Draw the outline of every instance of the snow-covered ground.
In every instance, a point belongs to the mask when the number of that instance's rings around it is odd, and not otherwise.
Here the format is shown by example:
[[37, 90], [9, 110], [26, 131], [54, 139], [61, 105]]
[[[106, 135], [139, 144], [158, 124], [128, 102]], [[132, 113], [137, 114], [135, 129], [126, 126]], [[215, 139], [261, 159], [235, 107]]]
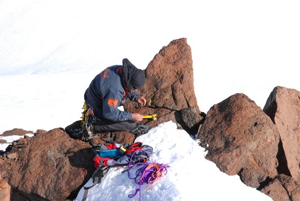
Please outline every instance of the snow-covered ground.
[[[250, 200], [254, 201], [259, 200], [273, 200], [254, 189], [242, 185], [238, 176], [229, 176], [219, 171], [215, 164], [209, 161], [204, 158], [205, 154], [204, 149], [200, 147], [196, 141], [194, 140], [182, 130], [178, 130], [176, 124], [172, 122], [166, 122], [150, 130], [148, 134], [138, 137], [136, 140], [153, 147], [154, 151], [151, 160], [156, 163], [165, 164], [170, 166], [167, 170], [167, 174], [163, 177], [149, 189], [144, 189], [149, 186], [145, 183], [142, 187], [142, 200], [161, 200], [170, 201], [193, 200], [220, 200], [243, 201]], [[127, 195], [134, 193], [135, 189], [139, 187], [136, 183], [128, 178], [127, 172], [121, 173], [126, 168], [112, 168], [103, 179], [101, 183], [90, 189], [88, 193], [88, 200], [138, 200], [138, 194], [132, 199]], [[82, 188], [77, 197], [77, 201], [81, 200], [84, 191]], [[137, 167], [130, 170], [132, 176], [134, 176]], [[91, 186], [93, 180], [91, 179], [85, 186]]]
[[[300, 84], [298, 77], [300, 46], [300, 29], [298, 25], [300, 20], [300, 3], [296, 1], [240, 1], [236, 0], [220, 1], [172, 0], [143, 2], [136, 0], [128, 1], [62, 0], [0, 0], [0, 129], [0, 133], [15, 128], [34, 131], [38, 129], [49, 129], [66, 126], [81, 117], [84, 92], [95, 75], [108, 66], [121, 63], [123, 58], [127, 58], [141, 69], [145, 69], [156, 53], [174, 39], [185, 37], [192, 49], [195, 91], [200, 109], [205, 113], [213, 105], [236, 93], [243, 93], [256, 102], [258, 106], [263, 107], [269, 95], [276, 85], [300, 90]], [[143, 200], [270, 200], [270, 198], [251, 188], [245, 186], [237, 176], [228, 176], [220, 172], [214, 164], [204, 159], [205, 151], [183, 131], [175, 129], [174, 123], [169, 122], [152, 129], [148, 134], [137, 139], [154, 147], [152, 161], [169, 164], [168, 174], [147, 191], [143, 191]], [[91, 190], [89, 200], [97, 200], [97, 196], [105, 196], [107, 200], [138, 200], [126, 198], [128, 194], [135, 190], [135, 186], [120, 169], [111, 170], [100, 185]], [[115, 190], [99, 194], [102, 188]], [[1, 145], [1, 151], [8, 145]]]

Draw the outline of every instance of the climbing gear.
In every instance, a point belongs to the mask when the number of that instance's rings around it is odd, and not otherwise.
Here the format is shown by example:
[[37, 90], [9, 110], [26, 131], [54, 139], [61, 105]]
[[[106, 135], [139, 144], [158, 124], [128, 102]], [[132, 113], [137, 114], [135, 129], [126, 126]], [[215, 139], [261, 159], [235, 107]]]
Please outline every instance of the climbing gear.
[[84, 110], [82, 114], [82, 139], [83, 141], [87, 141], [93, 137], [94, 123], [95, 125], [96, 119], [96, 118], [94, 114], [93, 108], [85, 103], [84, 102], [83, 108]]
[[[168, 174], [167, 173], [167, 169], [169, 165], [160, 164], [156, 163], [138, 163], [132, 164], [130, 159], [128, 166], [125, 171], [129, 172], [128, 173], [128, 178], [134, 180], [137, 185], [139, 185], [139, 186], [134, 193], [128, 195], [129, 199], [135, 197], [139, 192], [139, 201], [141, 201], [141, 187], [144, 183], [149, 184], [151, 184], [145, 189], [147, 190], [164, 175]], [[129, 170], [134, 167], [138, 167], [136, 166], [140, 166], [136, 171], [134, 177], [131, 176]], [[134, 156], [135, 152], [132, 154], [132, 158]], [[139, 150], [135, 151], [139, 153]]]
[[93, 187], [97, 184], [101, 182], [102, 177], [108, 172], [109, 168], [110, 167], [100, 166], [95, 170], [95, 171], [92, 176], [93, 180], [93, 184], [92, 185], [87, 187], [85, 185], [84, 187], [84, 191], [85, 189], [84, 194], [82, 200], [83, 201], [87, 200], [88, 190]]
[[145, 119], [148, 119], [157, 120], [157, 116], [156, 118], [157, 114], [152, 114], [154, 115], [143, 115], [144, 120]]
[[[150, 163], [150, 157], [153, 153], [153, 149], [151, 146], [142, 144], [141, 142], [137, 142], [131, 145], [125, 144], [118, 146], [113, 142], [111, 142], [104, 145], [104, 144], [95, 145], [93, 148], [93, 152], [95, 155], [94, 159], [95, 164], [94, 165], [96, 169], [92, 176], [93, 182], [92, 186], [84, 186], [84, 194], [82, 200], [85, 201], [87, 198], [88, 190], [101, 182], [102, 177], [108, 172], [110, 168], [115, 167], [126, 166], [126, 169], [121, 173], [128, 172], [128, 178], [134, 180], [137, 185], [140, 185], [136, 189], [134, 193], [128, 195], [129, 198], [134, 198], [139, 192], [139, 201], [141, 201], [141, 185], [146, 184], [150, 185], [145, 189], [148, 190], [156, 182], [163, 176], [167, 174], [167, 168], [169, 168], [169, 165], [162, 164], [156, 163]], [[119, 154], [118, 156], [110, 158], [101, 157], [101, 153], [110, 150], [119, 150], [113, 152]], [[130, 172], [132, 168], [137, 168], [134, 176], [131, 175]]]
[[151, 98], [148, 102], [148, 106], [152, 106], [154, 102], [154, 99]]
[[[125, 144], [120, 147], [117, 147], [115, 143], [113, 143], [106, 145], [99, 145], [94, 147], [93, 149], [95, 156], [93, 160], [94, 160], [94, 167], [97, 168], [102, 165], [105, 166], [111, 166], [128, 165], [128, 162], [132, 153], [136, 151], [137, 150], [142, 150], [147, 153], [152, 154], [153, 151], [151, 147], [147, 145], [143, 145], [141, 142], [137, 142], [129, 146]], [[144, 161], [143, 162], [148, 159], [148, 156], [143, 153], [142, 153], [138, 155], [136, 155], [133, 159], [133, 163], [138, 163], [136, 162]], [[107, 158], [109, 157], [101, 157], [101, 153], [108, 153], [109, 149], [111, 152], [109, 153], [115, 153], [115, 157]], [[124, 154], [120, 154], [124, 148], [126, 146], [126, 150]]]
[[147, 133], [151, 128], [150, 126], [146, 125], [138, 124], [135, 128], [129, 131], [129, 132], [135, 134], [133, 135], [138, 135]]
[[[127, 166], [129, 163], [134, 164], [138, 163], [141, 164], [148, 162], [150, 156], [152, 155], [153, 151], [152, 147], [147, 145], [143, 145], [141, 142], [137, 142], [131, 145], [125, 144], [118, 147], [114, 142], [111, 142], [104, 145], [104, 144], [93, 145], [93, 148], [92, 148], [94, 156], [93, 160], [94, 162], [94, 166], [96, 169], [92, 176], [93, 182], [92, 186], [84, 187], [85, 192], [82, 200], [86, 200], [88, 194], [88, 190], [97, 184], [101, 182], [101, 179], [110, 168], [113, 167]], [[110, 153], [110, 158], [106, 154]]]

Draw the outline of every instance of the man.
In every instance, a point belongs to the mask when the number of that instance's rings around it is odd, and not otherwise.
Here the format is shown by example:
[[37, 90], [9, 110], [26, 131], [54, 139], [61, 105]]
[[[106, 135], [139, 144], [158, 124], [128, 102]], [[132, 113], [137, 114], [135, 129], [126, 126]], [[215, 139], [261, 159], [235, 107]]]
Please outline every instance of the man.
[[[129, 100], [138, 102], [140, 106], [146, 106], [147, 100], [137, 92], [138, 90], [143, 87], [145, 80], [145, 72], [137, 68], [127, 59], [122, 60], [123, 65], [115, 65], [107, 68], [96, 76], [92, 81], [86, 90], [84, 95], [85, 103], [84, 108], [86, 109], [84, 114], [83, 129], [91, 129], [86, 127], [92, 126], [93, 132], [96, 133], [112, 131], [126, 131], [135, 134], [147, 133], [150, 127], [139, 123], [143, 120], [143, 115], [136, 113], [130, 113], [119, 109], [119, 107], [124, 105]], [[77, 134], [79, 130], [78, 126], [80, 122], [78, 121], [67, 127], [66, 130], [71, 137], [78, 138]]]
[[129, 100], [138, 102], [140, 106], [146, 105], [147, 101], [144, 97], [139, 95], [138, 90], [143, 87], [145, 80], [145, 75], [144, 71], [137, 68], [127, 59], [122, 60], [123, 65], [115, 65], [107, 68], [95, 77], [86, 91], [84, 95], [85, 102], [87, 106], [93, 109], [94, 114], [97, 119], [95, 126], [94, 125], [95, 132], [118, 131], [131, 131], [140, 126], [137, 122], [143, 121], [143, 115], [136, 113], [131, 113], [119, 110], [119, 107], [124, 105]]

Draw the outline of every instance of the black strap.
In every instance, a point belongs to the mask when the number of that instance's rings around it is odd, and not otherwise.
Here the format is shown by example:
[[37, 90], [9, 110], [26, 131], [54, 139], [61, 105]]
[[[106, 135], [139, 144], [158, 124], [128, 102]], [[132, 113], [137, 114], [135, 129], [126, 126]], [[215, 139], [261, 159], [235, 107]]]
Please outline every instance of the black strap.
[[96, 185], [96, 184], [101, 183], [101, 180], [104, 175], [105, 174], [106, 174], [110, 167], [106, 166], [99, 166], [95, 171], [92, 176], [93, 180], [93, 184], [91, 186], [87, 186], [89, 187], [84, 186], [84, 190], [85, 190], [82, 200], [83, 201], [87, 200], [88, 190]]

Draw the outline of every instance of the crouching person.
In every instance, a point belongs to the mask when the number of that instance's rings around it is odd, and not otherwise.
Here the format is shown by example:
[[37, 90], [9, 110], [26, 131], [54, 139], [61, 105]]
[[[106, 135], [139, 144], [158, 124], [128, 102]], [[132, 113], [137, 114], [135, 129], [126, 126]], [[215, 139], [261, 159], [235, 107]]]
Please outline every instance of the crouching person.
[[[138, 134], [147, 133], [150, 127], [140, 123], [143, 119], [143, 115], [138, 113], [130, 113], [125, 111], [119, 110], [119, 107], [124, 105], [128, 101], [135, 101], [141, 106], [146, 106], [147, 100], [137, 92], [142, 88], [145, 82], [145, 72], [142, 70], [137, 68], [127, 59], [123, 59], [123, 65], [115, 65], [107, 68], [96, 76], [91, 82], [84, 95], [85, 102], [84, 111], [82, 118], [84, 120], [75, 122], [66, 128], [66, 132], [72, 137], [77, 138], [83, 137], [84, 140], [91, 138], [92, 132], [96, 133], [114, 131], [126, 131], [137, 135]], [[83, 133], [79, 133], [81, 130]]]

